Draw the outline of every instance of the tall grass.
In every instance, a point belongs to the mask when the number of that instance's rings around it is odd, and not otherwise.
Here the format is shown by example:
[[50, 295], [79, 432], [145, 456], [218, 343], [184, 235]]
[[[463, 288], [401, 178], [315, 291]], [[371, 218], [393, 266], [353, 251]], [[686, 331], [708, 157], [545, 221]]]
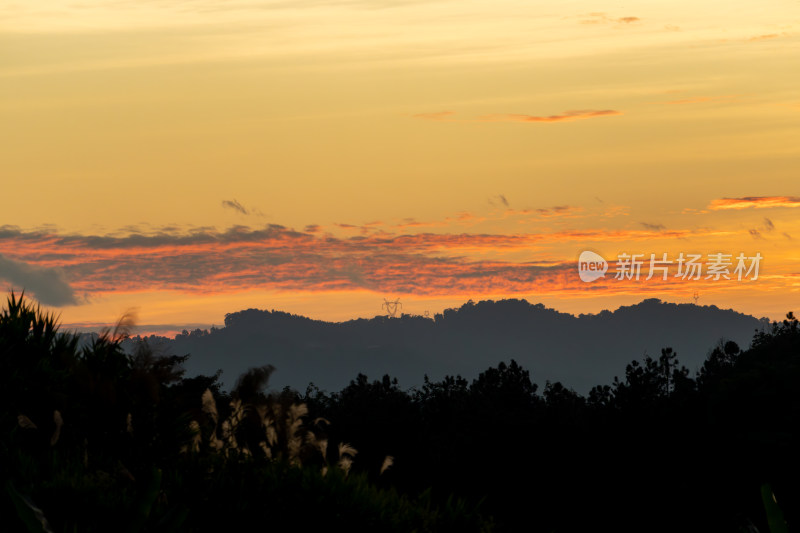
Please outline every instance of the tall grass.
[[[307, 405], [285, 396], [264, 393], [272, 367], [264, 366], [242, 375], [230, 397], [213, 391], [216, 378], [203, 377], [184, 379], [179, 365], [186, 357], [158, 356], [144, 349], [130, 356], [119, 347], [132, 323], [129, 317], [79, 349], [77, 336], [59, 334], [56, 318], [12, 293], [6, 309], [0, 315], [0, 486], [0, 530], [12, 532], [177, 531], [192, 532], [242, 530], [258, 523], [269, 529], [296, 529], [302, 516], [304, 529], [347, 527], [351, 531], [487, 531], [492, 525], [473, 513], [462, 513], [458, 506], [432, 507], [429, 501], [410, 499], [391, 489], [382, 490], [369, 483], [366, 476], [351, 471], [358, 452], [348, 443], [330, 444], [326, 429], [331, 423], [323, 418], [311, 418]], [[392, 464], [392, 458], [385, 459], [382, 472]]]

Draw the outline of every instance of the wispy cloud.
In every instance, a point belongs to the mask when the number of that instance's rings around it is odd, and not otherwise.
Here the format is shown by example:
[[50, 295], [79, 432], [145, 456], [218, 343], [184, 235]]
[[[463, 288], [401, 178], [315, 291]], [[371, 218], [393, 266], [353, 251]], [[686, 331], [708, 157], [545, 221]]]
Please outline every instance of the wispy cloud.
[[790, 32], [785, 32], [763, 34], [748, 36], [739, 36], [734, 38], [730, 38], [720, 39], [721, 42], [736, 42], [755, 43], [777, 39], [783, 37], [790, 35]]
[[582, 211], [582, 208], [566, 205], [559, 205], [546, 208], [538, 208], [533, 210], [538, 216], [546, 218], [573, 218], [578, 212]]
[[759, 208], [790, 207], [800, 207], [800, 197], [792, 196], [764, 196], [760, 197], [753, 196], [749, 197], [727, 198], [715, 199], [709, 204], [708, 208], [713, 210], [736, 209]]
[[[465, 225], [473, 225], [490, 219], [484, 216], [480, 216], [470, 212], [464, 211], [452, 216], [445, 217], [443, 220], [419, 221], [414, 218], [407, 218], [389, 227], [398, 229], [446, 227], [456, 225], [464, 226]], [[371, 228], [374, 232], [378, 228]], [[368, 223], [365, 227], [371, 227]]]
[[621, 111], [606, 109], [608, 110], [574, 110], [566, 111], [556, 115], [540, 116], [521, 114], [505, 114], [489, 115], [481, 118], [486, 121], [497, 122], [513, 122], [540, 123], [567, 122], [601, 117], [623, 115]]
[[662, 224], [655, 224], [644, 222], [640, 222], [640, 225], [646, 229], [653, 231], [662, 231], [666, 229], [666, 227]]
[[419, 221], [414, 218], [405, 218], [400, 222], [394, 225], [394, 227], [399, 229], [412, 228], [435, 227], [441, 227], [446, 225], [448, 223], [445, 221]]
[[453, 221], [461, 223], [466, 223], [470, 224], [485, 221], [486, 217], [476, 215], [470, 212], [459, 212], [455, 217], [449, 217], [445, 219], [448, 221]]
[[540, 123], [567, 122], [608, 116], [623, 115], [621, 111], [608, 109], [602, 110], [584, 109], [586, 110], [570, 110], [554, 115], [537, 116], [535, 115], [503, 113], [480, 116], [476, 119], [466, 119], [456, 118], [454, 112], [445, 111], [445, 112], [424, 113], [413, 115], [413, 117], [429, 120], [440, 121], [473, 122], [531, 122]]
[[581, 20], [581, 24], [593, 25], [598, 24], [630, 24], [642, 21], [639, 17], [634, 16], [612, 17], [605, 13], [599, 12], [591, 13], [585, 18]]
[[222, 207], [232, 209], [246, 215], [250, 213], [248, 211], [241, 203], [234, 199], [234, 200], [222, 200]]
[[606, 208], [602, 216], [606, 218], [613, 218], [619, 216], [629, 216], [630, 206], [613, 205]]
[[765, 239], [764, 233], [771, 233], [775, 231], [775, 226], [771, 219], [765, 217], [763, 220], [763, 226], [754, 228], [748, 230], [749, 234], [755, 239]]
[[509, 203], [505, 195], [501, 194], [500, 195], [494, 196], [488, 199], [488, 203], [493, 206], [495, 206], [499, 203], [503, 205], [505, 207], [509, 207]]
[[784, 34], [773, 33], [771, 34], [764, 34], [750, 37], [745, 40], [753, 42], [759, 41], [770, 40], [778, 38]]

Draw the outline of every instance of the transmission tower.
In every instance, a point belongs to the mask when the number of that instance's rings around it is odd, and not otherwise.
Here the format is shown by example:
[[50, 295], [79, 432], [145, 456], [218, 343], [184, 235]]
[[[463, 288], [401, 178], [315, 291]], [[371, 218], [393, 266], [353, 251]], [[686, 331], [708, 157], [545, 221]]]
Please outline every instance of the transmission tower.
[[693, 297], [695, 304], [696, 306], [700, 297], [698, 292], [694, 292]]
[[387, 317], [396, 318], [399, 311], [403, 310], [402, 309], [402, 304], [398, 298], [394, 301], [389, 301], [384, 297], [384, 302], [381, 307], [387, 311]]

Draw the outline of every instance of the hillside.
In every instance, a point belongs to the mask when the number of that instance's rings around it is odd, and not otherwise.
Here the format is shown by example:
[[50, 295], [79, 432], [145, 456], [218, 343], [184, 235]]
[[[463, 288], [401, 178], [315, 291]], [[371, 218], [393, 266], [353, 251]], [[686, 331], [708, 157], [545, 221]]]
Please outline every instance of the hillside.
[[521, 300], [511, 300], [468, 302], [457, 309], [448, 309], [432, 318], [404, 315], [398, 318], [379, 317], [331, 323], [277, 311], [249, 309], [226, 315], [224, 328], [186, 332], [173, 339], [151, 336], [146, 339], [153, 347], [166, 353], [192, 354], [186, 364], [188, 374], [212, 374], [221, 368], [224, 387], [233, 387], [235, 377], [250, 367], [272, 364], [276, 369], [270, 384], [275, 388], [290, 386], [303, 392], [310, 382], [325, 390], [339, 390], [360, 372], [374, 379], [385, 374], [396, 377], [404, 388], [420, 386], [426, 373], [433, 380], [452, 374], [474, 379], [485, 368], [513, 359], [530, 369], [534, 382], [558, 381], [582, 394], [595, 385], [610, 383], [631, 360], [658, 355], [663, 347], [673, 347], [682, 363], [694, 372], [720, 339], [731, 340], [746, 348], [755, 332], [769, 322], [713, 306], [666, 303], [654, 298], [612, 311], [575, 316]]

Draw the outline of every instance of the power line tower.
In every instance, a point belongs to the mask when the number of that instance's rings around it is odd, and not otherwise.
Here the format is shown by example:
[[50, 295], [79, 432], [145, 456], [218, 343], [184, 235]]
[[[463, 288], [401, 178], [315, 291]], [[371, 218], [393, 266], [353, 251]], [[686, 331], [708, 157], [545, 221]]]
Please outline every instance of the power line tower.
[[695, 305], [697, 305], [699, 298], [700, 297], [698, 292], [694, 292], [693, 297]]
[[398, 298], [394, 301], [388, 301], [385, 297], [381, 308], [387, 310], [387, 317], [393, 318], [397, 317], [398, 312], [402, 310], [402, 304]]

